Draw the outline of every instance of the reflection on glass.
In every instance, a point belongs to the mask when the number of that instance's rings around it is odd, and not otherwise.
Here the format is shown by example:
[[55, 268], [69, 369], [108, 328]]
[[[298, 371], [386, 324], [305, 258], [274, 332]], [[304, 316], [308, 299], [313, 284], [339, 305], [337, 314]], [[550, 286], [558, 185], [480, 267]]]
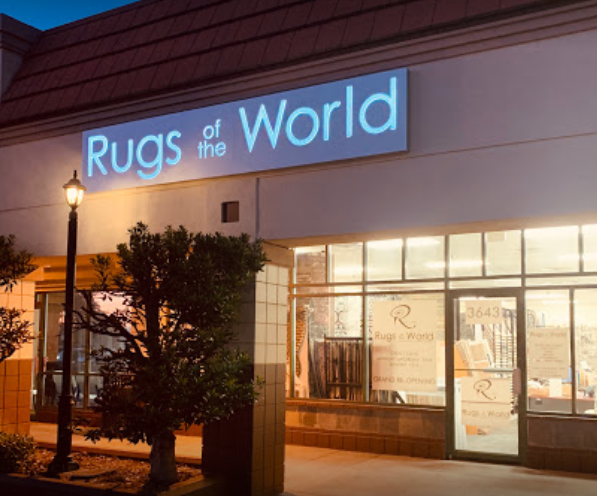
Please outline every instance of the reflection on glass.
[[326, 246], [313, 246], [311, 247], [301, 247], [295, 249], [296, 284], [314, 284], [326, 282]]
[[597, 271], [597, 225], [586, 225], [582, 227], [583, 239], [583, 247], [584, 251], [583, 255], [584, 269], [586, 271]]
[[444, 277], [445, 268], [444, 251], [444, 237], [422, 237], [420, 238], [408, 238], [406, 244], [406, 266], [407, 278], [412, 279], [417, 279], [440, 278]]
[[[47, 295], [46, 306], [46, 352], [45, 356], [46, 362], [46, 370], [62, 371], [64, 336], [64, 309], [65, 297], [64, 293], [52, 293]], [[79, 330], [74, 325], [73, 330], [72, 361], [72, 373], [82, 373], [85, 371], [86, 349], [86, 333]], [[74, 303], [75, 307], [75, 311], [81, 308], [84, 302], [82, 297], [76, 293]]]
[[311, 297], [298, 298], [296, 302], [296, 345], [295, 396], [306, 398], [323, 398], [362, 401], [363, 367], [362, 314], [362, 296], [339, 296], [337, 297]]
[[42, 406], [57, 407], [62, 385], [62, 374], [57, 374], [48, 373], [43, 375], [43, 378], [42, 389], [43, 387]]
[[579, 239], [578, 235], [579, 231], [577, 226], [566, 226], [553, 228], [529, 229], [524, 231], [525, 241], [526, 272], [530, 274], [565, 272], [577, 272], [579, 268]]
[[380, 281], [401, 279], [402, 275], [402, 248], [403, 242], [400, 238], [391, 240], [371, 241], [367, 243], [367, 280], [372, 281]]
[[[90, 356], [89, 367], [89, 373], [95, 373], [99, 372], [102, 364], [97, 359], [95, 354], [99, 353], [104, 349], [118, 350], [124, 347], [123, 339], [118, 337], [95, 334], [90, 334], [90, 349], [95, 355]], [[124, 303], [124, 298], [112, 296], [108, 297], [102, 293], [96, 293], [93, 297], [93, 303], [99, 311], [109, 314], [126, 311], [126, 307]]]
[[589, 290], [576, 290], [574, 294], [575, 327], [577, 395], [576, 403], [577, 413], [589, 415], [597, 415], [597, 401], [596, 397], [597, 377], [597, 289]]
[[501, 275], [516, 275], [521, 273], [521, 231], [517, 230], [512, 230], [508, 231], [503, 231], [489, 232], [485, 234], [486, 246], [486, 272], [488, 276]]
[[349, 243], [347, 244], [337, 244], [329, 246], [330, 282], [354, 282], [363, 280], [363, 243]]
[[85, 389], [84, 385], [85, 381], [85, 377], [81, 375], [73, 375], [71, 379], [71, 393], [75, 408], [85, 408]]
[[97, 405], [96, 400], [99, 394], [103, 384], [103, 377], [96, 375], [90, 375], [89, 378], [89, 391], [88, 406], [92, 408]]
[[445, 406], [445, 352], [444, 311], [445, 301], [443, 293], [402, 295], [392, 294], [380, 294], [367, 296], [367, 325], [369, 340], [369, 353], [370, 401], [379, 403]]
[[527, 320], [527, 365], [529, 410], [565, 413], [571, 413], [572, 388], [570, 354], [570, 332], [569, 325], [570, 319], [569, 294], [567, 290], [547, 291], [531, 290], [526, 292]]
[[450, 277], [478, 277], [482, 275], [482, 269], [483, 263], [482, 258], [481, 233], [475, 233], [473, 234], [467, 234], [453, 235], [449, 237], [450, 249], [449, 272]]

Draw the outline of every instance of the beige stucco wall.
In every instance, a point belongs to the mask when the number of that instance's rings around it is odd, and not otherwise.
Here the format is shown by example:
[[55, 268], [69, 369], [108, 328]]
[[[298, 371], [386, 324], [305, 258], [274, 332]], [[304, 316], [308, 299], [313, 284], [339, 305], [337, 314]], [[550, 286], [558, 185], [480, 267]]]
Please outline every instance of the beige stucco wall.
[[[554, 216], [584, 215], [590, 219], [597, 219], [593, 185], [597, 183], [597, 118], [597, 98], [593, 98], [593, 82], [597, 80], [597, 27], [591, 30], [410, 66], [409, 125], [410, 151], [405, 154], [188, 183], [126, 192], [89, 195], [80, 210], [79, 254], [113, 251], [115, 244], [125, 239], [127, 228], [140, 219], [159, 229], [168, 224], [183, 224], [194, 230], [220, 231], [232, 234], [244, 232], [275, 240], [302, 237], [404, 230], [500, 220], [535, 218], [539, 224]], [[65, 254], [67, 212], [61, 188], [81, 162], [81, 133], [64, 136], [0, 148], [0, 233], [15, 232], [23, 244], [39, 256]], [[235, 224], [220, 223], [221, 201], [241, 201], [241, 223]], [[380, 69], [375, 65], [354, 68], [355, 74]], [[88, 130], [98, 126], [90, 121]]]

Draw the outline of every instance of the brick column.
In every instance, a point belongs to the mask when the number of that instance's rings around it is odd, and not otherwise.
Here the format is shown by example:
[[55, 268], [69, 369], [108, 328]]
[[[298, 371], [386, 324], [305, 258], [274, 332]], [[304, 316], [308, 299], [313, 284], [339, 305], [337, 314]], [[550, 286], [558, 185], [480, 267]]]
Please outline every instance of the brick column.
[[220, 477], [230, 486], [230, 494], [237, 496], [264, 496], [282, 493], [284, 488], [285, 408], [285, 390], [287, 346], [289, 269], [280, 265], [268, 264], [245, 294], [238, 331], [238, 346], [254, 359], [254, 376], [262, 379], [265, 383], [256, 402], [252, 407], [228, 420], [204, 428], [203, 467], [206, 474]]
[[[0, 431], [24, 434], [29, 434], [30, 423], [33, 344], [28, 343], [11, 357], [0, 364]], [[23, 281], [14, 287], [11, 293], [4, 292], [4, 288], [0, 288], [0, 306], [25, 310], [23, 318], [34, 324], [34, 297], [35, 283]]]

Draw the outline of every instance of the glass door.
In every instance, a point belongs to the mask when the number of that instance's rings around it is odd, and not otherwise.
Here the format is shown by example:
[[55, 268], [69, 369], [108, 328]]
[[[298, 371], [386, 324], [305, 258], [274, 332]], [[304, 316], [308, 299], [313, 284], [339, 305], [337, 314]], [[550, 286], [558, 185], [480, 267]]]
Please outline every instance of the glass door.
[[524, 425], [526, 408], [523, 400], [524, 333], [520, 327], [523, 323], [522, 298], [520, 294], [475, 291], [459, 294], [449, 293], [451, 315], [447, 316], [451, 324], [450, 348], [454, 351], [448, 359], [449, 390], [448, 413], [448, 447], [452, 457], [486, 460], [520, 462], [525, 433]]

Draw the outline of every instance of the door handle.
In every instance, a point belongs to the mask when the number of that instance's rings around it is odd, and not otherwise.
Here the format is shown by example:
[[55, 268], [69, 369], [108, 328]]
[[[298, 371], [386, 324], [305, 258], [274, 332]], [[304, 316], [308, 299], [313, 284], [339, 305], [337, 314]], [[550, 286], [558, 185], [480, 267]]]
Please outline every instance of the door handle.
[[513, 374], [512, 378], [513, 382], [513, 394], [516, 395], [520, 395], [522, 392], [522, 376], [521, 369], [517, 368], [513, 370]]

